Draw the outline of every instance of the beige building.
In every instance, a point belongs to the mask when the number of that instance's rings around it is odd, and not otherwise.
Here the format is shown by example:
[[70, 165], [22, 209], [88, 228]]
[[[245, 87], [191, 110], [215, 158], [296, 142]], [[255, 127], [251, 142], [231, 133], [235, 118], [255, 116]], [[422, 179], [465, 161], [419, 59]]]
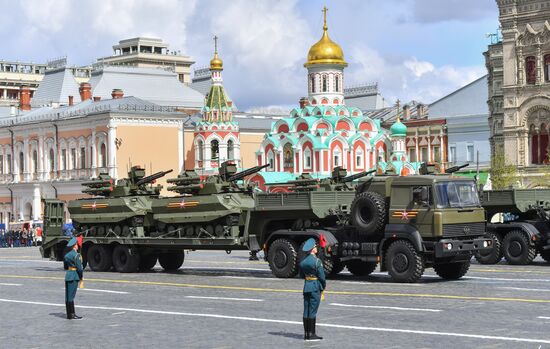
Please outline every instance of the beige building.
[[502, 40], [495, 44], [490, 45], [485, 55], [488, 72], [489, 104], [490, 113], [489, 118], [491, 153], [502, 152], [510, 163], [517, 165], [524, 178], [539, 172], [539, 167], [544, 164], [548, 164], [549, 151], [550, 99], [550, 0], [497, 0], [502, 31]]
[[97, 60], [98, 64], [119, 65], [124, 65], [145, 68], [154, 68], [163, 67], [169, 69], [177, 74], [180, 82], [190, 84], [191, 82], [191, 65], [195, 63], [190, 56], [183, 55], [178, 51], [171, 51], [168, 49], [169, 45], [158, 38], [137, 37], [119, 41], [119, 44], [113, 46], [113, 55], [108, 57], [98, 58]]

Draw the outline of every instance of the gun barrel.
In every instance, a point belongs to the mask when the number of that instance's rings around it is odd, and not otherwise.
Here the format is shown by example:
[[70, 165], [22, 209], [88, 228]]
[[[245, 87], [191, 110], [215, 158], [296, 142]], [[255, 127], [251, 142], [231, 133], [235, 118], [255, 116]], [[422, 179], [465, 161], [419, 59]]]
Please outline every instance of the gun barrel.
[[113, 191], [113, 187], [101, 187], [97, 188], [87, 188], [81, 191], [84, 193], [92, 195], [99, 195], [103, 196], [107, 195]]
[[362, 172], [345, 177], [341, 180], [343, 183], [350, 182], [352, 181], [363, 177], [376, 172], [376, 169], [372, 169], [372, 170]]
[[269, 164], [264, 164], [266, 165], [256, 166], [246, 170], [236, 173], [227, 179], [228, 182], [239, 180], [247, 176], [255, 173], [269, 166]]
[[468, 166], [469, 166], [469, 163], [464, 164], [459, 166], [454, 166], [449, 168], [445, 170], [445, 173], [450, 174], [459, 171], [459, 170]]
[[141, 178], [140, 180], [135, 183], [136, 186], [140, 186], [141, 185], [146, 184], [164, 176], [167, 174], [172, 172], [173, 171], [171, 168], [170, 170], [157, 172], [157, 173]]
[[82, 183], [83, 186], [91, 187], [96, 188], [107, 186], [111, 186], [109, 185], [113, 184], [113, 179], [108, 179], [110, 180], [97, 180], [85, 182]]
[[203, 184], [192, 184], [190, 185], [179, 185], [167, 187], [167, 190], [169, 191], [182, 192], [180, 193], [187, 192], [196, 191], [203, 188]]

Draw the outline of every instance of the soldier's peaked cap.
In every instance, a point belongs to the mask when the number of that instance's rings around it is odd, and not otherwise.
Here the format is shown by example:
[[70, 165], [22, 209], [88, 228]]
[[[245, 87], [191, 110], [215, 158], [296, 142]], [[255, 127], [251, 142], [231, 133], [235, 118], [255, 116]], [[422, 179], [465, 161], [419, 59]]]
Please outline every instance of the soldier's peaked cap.
[[67, 247], [71, 247], [75, 245], [76, 243], [77, 245], [77, 239], [74, 237], [70, 239], [67, 245]]
[[312, 250], [315, 247], [316, 243], [314, 239], [313, 238], [309, 238], [304, 244], [302, 249], [303, 251], [308, 252]]

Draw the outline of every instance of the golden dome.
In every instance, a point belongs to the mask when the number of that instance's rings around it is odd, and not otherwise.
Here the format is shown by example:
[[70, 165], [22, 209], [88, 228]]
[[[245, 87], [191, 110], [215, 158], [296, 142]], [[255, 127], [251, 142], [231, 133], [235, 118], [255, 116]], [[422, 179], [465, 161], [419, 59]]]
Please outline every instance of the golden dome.
[[336, 64], [340, 65], [347, 66], [347, 64], [344, 59], [343, 51], [341, 47], [329, 38], [328, 33], [328, 28], [326, 22], [326, 13], [327, 9], [325, 7], [323, 10], [324, 14], [324, 18], [323, 35], [321, 39], [311, 47], [308, 53], [308, 59], [304, 66], [307, 67], [318, 64]]
[[223, 62], [219, 57], [217, 51], [217, 36], [214, 36], [215, 46], [215, 50], [213, 59], [210, 62], [210, 70], [223, 70]]

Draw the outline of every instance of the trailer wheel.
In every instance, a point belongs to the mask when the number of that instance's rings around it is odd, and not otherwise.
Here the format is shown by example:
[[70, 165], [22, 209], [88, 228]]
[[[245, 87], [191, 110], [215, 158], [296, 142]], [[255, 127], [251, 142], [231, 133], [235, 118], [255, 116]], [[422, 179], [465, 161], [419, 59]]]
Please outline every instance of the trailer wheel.
[[351, 223], [358, 229], [360, 233], [367, 234], [371, 236], [376, 236], [383, 233], [386, 221], [387, 213], [385, 198], [377, 192], [363, 192], [356, 196], [351, 205]]
[[284, 238], [276, 239], [269, 247], [268, 254], [268, 261], [270, 269], [275, 276], [279, 278], [292, 278], [298, 273], [298, 256], [296, 243]]
[[169, 253], [162, 253], [160, 254], [158, 259], [160, 264], [166, 272], [167, 271], [177, 271], [182, 265], [184, 261], [184, 253], [182, 252], [173, 252]]
[[351, 260], [346, 263], [346, 266], [349, 272], [355, 276], [366, 276], [371, 274], [376, 268], [378, 264], [377, 262], [369, 262], [358, 260]]
[[124, 245], [118, 245], [114, 248], [112, 257], [114, 266], [116, 271], [123, 273], [130, 273], [135, 272], [138, 270], [140, 263], [140, 255], [138, 254], [129, 247]]
[[109, 271], [112, 267], [112, 263], [111, 248], [105, 245], [92, 245], [88, 251], [87, 258], [89, 266], [92, 271], [103, 272]]
[[459, 279], [465, 275], [468, 271], [470, 266], [470, 260], [467, 261], [454, 263], [446, 263], [436, 264], [433, 266], [434, 270], [441, 278], [449, 280], [455, 280]]
[[411, 243], [405, 240], [397, 240], [390, 245], [387, 251], [385, 260], [386, 268], [394, 281], [398, 282], [413, 283], [418, 281], [424, 272], [424, 263], [422, 255], [419, 254]]
[[506, 234], [503, 240], [503, 244], [504, 256], [509, 264], [520, 265], [526, 265], [532, 262], [536, 255], [536, 248], [533, 246], [531, 246], [528, 237], [521, 231], [517, 230], [513, 230]]
[[154, 254], [141, 254], [140, 256], [139, 271], [149, 271], [154, 268], [156, 264], [158, 259], [156, 255]]
[[488, 233], [485, 235], [493, 240], [493, 247], [491, 251], [487, 253], [483, 254], [476, 252], [474, 256], [478, 263], [483, 264], [497, 264], [501, 260], [503, 256], [502, 245], [502, 240], [498, 234], [492, 233]]

